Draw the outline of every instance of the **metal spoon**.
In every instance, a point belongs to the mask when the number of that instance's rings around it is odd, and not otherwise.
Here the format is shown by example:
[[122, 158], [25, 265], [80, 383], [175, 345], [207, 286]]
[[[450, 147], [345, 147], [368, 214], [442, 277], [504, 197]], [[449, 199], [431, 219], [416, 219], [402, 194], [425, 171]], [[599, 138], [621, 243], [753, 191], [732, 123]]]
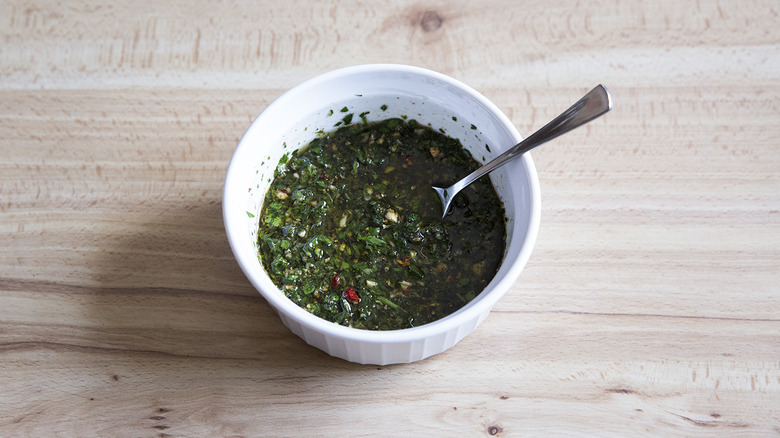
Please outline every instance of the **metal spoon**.
[[602, 85], [598, 85], [573, 105], [542, 128], [535, 132], [513, 147], [449, 187], [445, 188], [433, 187], [441, 199], [443, 207], [443, 213], [442, 218], [446, 216], [453, 198], [463, 189], [479, 178], [503, 165], [507, 162], [544, 143], [587, 123], [604, 114], [612, 109], [612, 100], [608, 90]]

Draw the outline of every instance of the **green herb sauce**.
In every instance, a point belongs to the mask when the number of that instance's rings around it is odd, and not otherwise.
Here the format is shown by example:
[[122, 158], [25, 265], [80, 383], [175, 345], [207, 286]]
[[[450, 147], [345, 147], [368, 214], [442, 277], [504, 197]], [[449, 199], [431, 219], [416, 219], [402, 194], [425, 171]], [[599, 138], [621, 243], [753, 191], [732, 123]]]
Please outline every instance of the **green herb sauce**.
[[346, 125], [333, 132], [323, 134], [305, 147], [281, 158], [263, 204], [258, 235], [258, 249], [261, 262], [274, 283], [295, 303], [317, 316], [343, 325], [372, 330], [388, 330], [408, 328], [435, 321], [456, 311], [475, 298], [494, 276], [502, 260], [505, 243], [504, 208], [488, 178], [480, 179], [455, 198], [453, 211], [441, 220], [441, 204], [431, 185], [447, 186], [480, 166], [458, 141], [412, 120], [393, 119], [376, 122]]

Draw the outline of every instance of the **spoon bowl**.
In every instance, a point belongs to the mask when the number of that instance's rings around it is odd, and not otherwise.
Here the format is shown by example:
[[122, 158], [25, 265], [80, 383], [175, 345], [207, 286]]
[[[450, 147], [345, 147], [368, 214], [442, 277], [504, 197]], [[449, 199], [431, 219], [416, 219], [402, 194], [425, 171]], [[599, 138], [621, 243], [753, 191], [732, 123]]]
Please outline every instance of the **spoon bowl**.
[[611, 110], [612, 106], [612, 100], [609, 91], [602, 85], [598, 85], [573, 105], [546, 125], [513, 147], [447, 188], [433, 187], [442, 202], [442, 219], [448, 214], [451, 202], [458, 193], [473, 182], [510, 161], [521, 156], [526, 152], [557, 137], [589, 122]]

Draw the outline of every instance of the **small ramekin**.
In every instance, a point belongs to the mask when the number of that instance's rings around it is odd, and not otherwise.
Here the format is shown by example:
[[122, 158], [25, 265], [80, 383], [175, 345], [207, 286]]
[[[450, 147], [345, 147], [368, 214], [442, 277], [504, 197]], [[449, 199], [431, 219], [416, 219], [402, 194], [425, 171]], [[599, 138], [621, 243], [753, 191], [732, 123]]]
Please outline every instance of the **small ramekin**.
[[[458, 138], [478, 161], [488, 161], [520, 141], [521, 137], [508, 118], [489, 100], [463, 83], [442, 74], [412, 66], [379, 64], [349, 67], [329, 72], [306, 81], [288, 91], [266, 107], [250, 126], [238, 144], [228, 168], [223, 191], [223, 218], [228, 239], [236, 259], [246, 276], [278, 314], [284, 325], [309, 344], [331, 355], [353, 362], [379, 365], [414, 362], [445, 351], [473, 332], [517, 279], [530, 256], [538, 233], [541, 206], [539, 180], [529, 153], [491, 173], [490, 177], [506, 209], [507, 242], [503, 262], [496, 276], [474, 300], [453, 314], [432, 323], [409, 329], [385, 331], [371, 331], [342, 326], [315, 316], [293, 303], [273, 283], [262, 267], [257, 251], [257, 229], [264, 195], [273, 177], [274, 170], [281, 156], [305, 145], [321, 132], [335, 129], [334, 125], [346, 114], [354, 114], [353, 122], [361, 123], [360, 113], [369, 121], [397, 117], [406, 117], [444, 131], [449, 136]], [[346, 106], [347, 113], [339, 111]]]

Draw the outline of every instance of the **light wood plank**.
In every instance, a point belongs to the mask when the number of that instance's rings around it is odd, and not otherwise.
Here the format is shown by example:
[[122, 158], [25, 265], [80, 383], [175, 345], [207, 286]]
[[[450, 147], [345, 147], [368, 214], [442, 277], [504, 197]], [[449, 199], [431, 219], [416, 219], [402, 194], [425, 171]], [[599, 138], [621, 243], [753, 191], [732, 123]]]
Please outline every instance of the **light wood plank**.
[[[777, 436], [780, 432], [780, 36], [776, 1], [708, 2], [535, 1], [343, 3], [330, 0], [313, 2], [130, 2], [14, 0], [0, 4], [0, 310], [0, 430], [3, 436], [516, 436]], [[605, 83], [614, 94], [615, 110], [603, 118], [532, 152], [542, 184], [542, 226], [533, 256], [520, 278], [477, 331], [449, 351], [419, 363], [384, 367], [360, 366], [329, 357], [292, 335], [242, 275], [230, 252], [221, 222], [221, 186], [231, 153], [247, 126], [270, 102], [298, 82], [333, 68], [370, 62], [395, 62], [432, 68], [467, 83], [494, 101], [524, 134], [532, 132], [597, 83]]]

